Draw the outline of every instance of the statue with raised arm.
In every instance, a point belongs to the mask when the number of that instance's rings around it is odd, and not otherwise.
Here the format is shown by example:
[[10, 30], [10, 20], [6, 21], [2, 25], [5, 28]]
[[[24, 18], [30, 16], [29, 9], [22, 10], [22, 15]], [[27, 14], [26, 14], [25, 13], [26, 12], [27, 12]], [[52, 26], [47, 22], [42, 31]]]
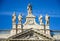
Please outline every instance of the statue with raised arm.
[[45, 21], [46, 19], [46, 25], [49, 25], [49, 21], [50, 17], [46, 14]]

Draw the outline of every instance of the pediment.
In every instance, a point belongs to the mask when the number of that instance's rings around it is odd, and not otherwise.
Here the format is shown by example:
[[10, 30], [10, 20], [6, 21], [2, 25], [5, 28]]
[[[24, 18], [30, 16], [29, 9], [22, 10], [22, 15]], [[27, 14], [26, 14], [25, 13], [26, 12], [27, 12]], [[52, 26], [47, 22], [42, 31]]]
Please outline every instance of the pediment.
[[25, 31], [22, 33], [17, 34], [10, 37], [8, 38], [11, 39], [27, 39], [38, 40], [39, 39], [40, 40], [49, 39], [47, 40], [52, 39], [54, 38], [50, 37], [47, 37], [47, 36], [40, 33], [36, 31], [30, 29], [30, 30]]

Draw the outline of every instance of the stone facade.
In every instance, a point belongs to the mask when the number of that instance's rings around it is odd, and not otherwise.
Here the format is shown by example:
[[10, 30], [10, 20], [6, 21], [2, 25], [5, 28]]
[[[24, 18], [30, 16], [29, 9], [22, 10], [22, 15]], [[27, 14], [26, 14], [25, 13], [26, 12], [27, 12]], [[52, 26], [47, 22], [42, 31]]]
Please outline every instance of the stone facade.
[[32, 8], [31, 4], [28, 4], [27, 9], [28, 15], [27, 13], [26, 20], [26, 21], [23, 25], [22, 22], [22, 18], [23, 20], [22, 15], [19, 14], [18, 19], [18, 24], [16, 24], [16, 13], [14, 12], [12, 16], [12, 29], [11, 29], [9, 34], [0, 34], [0, 38], [1, 40], [12, 41], [18, 41], [16, 40], [21, 41], [46, 41], [44, 40], [49, 41], [55, 41], [55, 38], [53, 38], [57, 36], [52, 37], [50, 33], [49, 20], [50, 18], [47, 14], [45, 17], [46, 23], [44, 25], [43, 20], [43, 16], [41, 14], [39, 18], [40, 24], [37, 24], [35, 20], [36, 17], [32, 14]]
[[[39, 30], [41, 33], [44, 33], [44, 34], [50, 35], [50, 29], [49, 29], [49, 16], [47, 14], [46, 17], [45, 16], [46, 24], [44, 24], [42, 19], [43, 16], [41, 14], [39, 18], [40, 24], [37, 24], [35, 20], [36, 17], [32, 14], [32, 7], [31, 4], [28, 4], [28, 6], [27, 6], [27, 12], [28, 12], [27, 16], [26, 16], [26, 22], [24, 24], [22, 24], [22, 16], [20, 15], [18, 16], [18, 23], [16, 27], [16, 21], [15, 20], [16, 20], [16, 15], [14, 11], [13, 16], [12, 16], [12, 30], [11, 33], [16, 34], [16, 33], [19, 33], [22, 32], [22, 28], [23, 30], [26, 30], [31, 28], [36, 30]], [[44, 30], [46, 30], [45, 32]], [[13, 32], [14, 32], [14, 33]]]

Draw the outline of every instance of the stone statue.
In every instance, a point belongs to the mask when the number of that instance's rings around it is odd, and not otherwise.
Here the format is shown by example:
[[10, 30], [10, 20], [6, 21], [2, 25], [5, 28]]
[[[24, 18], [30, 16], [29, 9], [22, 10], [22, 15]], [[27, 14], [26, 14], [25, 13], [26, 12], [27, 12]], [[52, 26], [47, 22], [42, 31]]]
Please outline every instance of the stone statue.
[[16, 20], [16, 16], [15, 11], [12, 16], [12, 21], [15, 22]]
[[30, 3], [29, 2], [27, 9], [33, 10], [32, 9], [32, 7]]
[[42, 17], [44, 16], [40, 15], [39, 20], [40, 20], [40, 24], [43, 24]]
[[19, 23], [18, 21], [18, 24], [21, 24], [22, 20], [22, 15], [19, 14], [18, 19]]
[[46, 22], [46, 25], [49, 25], [49, 18], [50, 18], [47, 14], [45, 18]]
[[28, 11], [29, 16], [31, 13], [32, 15], [32, 7], [30, 3], [29, 3], [27, 7]]
[[22, 17], [19, 13], [18, 20], [21, 21], [22, 19]]

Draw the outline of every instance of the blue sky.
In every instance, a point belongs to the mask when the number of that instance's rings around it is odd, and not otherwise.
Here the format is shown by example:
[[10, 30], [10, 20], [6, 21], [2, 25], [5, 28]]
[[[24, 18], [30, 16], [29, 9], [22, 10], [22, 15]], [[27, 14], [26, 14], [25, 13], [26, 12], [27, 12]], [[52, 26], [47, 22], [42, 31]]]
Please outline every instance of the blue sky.
[[[23, 18], [27, 15], [27, 7], [28, 3], [31, 3], [32, 7], [32, 12], [36, 17], [36, 22], [39, 23], [38, 18], [41, 13], [43, 15], [43, 19], [44, 21], [42, 22], [45, 22], [44, 17], [47, 13], [50, 17], [50, 29], [55, 30], [60, 30], [60, 0], [0, 0], [0, 30], [9, 29], [13, 28], [12, 27], [12, 15], [15, 10], [17, 16], [20, 14], [18, 13], [22, 13], [23, 14]], [[23, 24], [25, 20], [23, 19]], [[18, 21], [18, 20], [17, 19], [17, 21]]]

